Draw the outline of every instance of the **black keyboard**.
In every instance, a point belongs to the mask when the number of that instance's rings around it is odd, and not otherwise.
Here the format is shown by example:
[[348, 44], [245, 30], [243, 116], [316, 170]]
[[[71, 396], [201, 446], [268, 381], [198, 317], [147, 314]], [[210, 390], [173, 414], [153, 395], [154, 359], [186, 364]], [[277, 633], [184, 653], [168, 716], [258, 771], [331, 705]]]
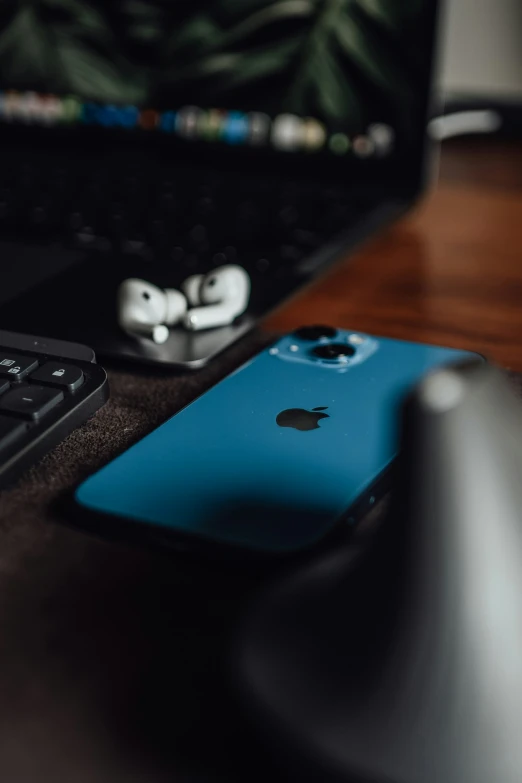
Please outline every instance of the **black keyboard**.
[[107, 377], [103, 368], [91, 361], [75, 357], [87, 353], [83, 347], [68, 343], [59, 343], [61, 356], [51, 352], [40, 338], [2, 332], [0, 346], [0, 486], [3, 487], [12, 482], [22, 471], [56, 445], [97, 411], [107, 401], [109, 394]]
[[282, 267], [291, 266], [310, 254], [330, 237], [352, 224], [359, 214], [369, 208], [340, 187], [312, 185], [264, 178], [258, 174], [249, 178], [235, 174], [180, 167], [130, 165], [109, 167], [106, 161], [93, 165], [77, 161], [59, 166], [44, 158], [36, 158], [30, 162], [5, 164], [0, 172], [0, 232], [3, 236], [61, 243], [82, 250], [136, 258], [180, 268], [180, 272], [206, 269], [226, 263], [238, 262], [254, 273], [264, 275]]

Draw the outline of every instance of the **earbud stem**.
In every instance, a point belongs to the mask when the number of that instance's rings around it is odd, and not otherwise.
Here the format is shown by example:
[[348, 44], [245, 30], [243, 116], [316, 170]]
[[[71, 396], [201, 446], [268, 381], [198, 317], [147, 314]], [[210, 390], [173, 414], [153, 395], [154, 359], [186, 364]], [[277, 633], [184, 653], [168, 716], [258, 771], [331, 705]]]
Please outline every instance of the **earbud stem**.
[[162, 324], [153, 326], [146, 324], [134, 322], [128, 322], [122, 327], [132, 336], [144, 337], [151, 340], [157, 344], [162, 344], [166, 342], [170, 333], [168, 327]]
[[208, 328], [214, 328], [231, 324], [238, 315], [237, 309], [225, 304], [218, 304], [216, 305], [209, 305], [202, 307], [194, 308], [188, 311], [183, 320], [184, 326], [189, 330], [196, 331]]

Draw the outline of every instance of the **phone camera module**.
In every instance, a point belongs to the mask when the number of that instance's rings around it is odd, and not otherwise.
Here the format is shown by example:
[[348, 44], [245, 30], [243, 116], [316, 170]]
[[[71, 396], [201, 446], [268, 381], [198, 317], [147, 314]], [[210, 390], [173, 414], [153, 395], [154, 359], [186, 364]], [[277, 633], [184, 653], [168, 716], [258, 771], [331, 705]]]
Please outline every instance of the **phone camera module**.
[[321, 325], [313, 325], [309, 326], [303, 327], [295, 331], [295, 336], [300, 339], [308, 341], [316, 341], [322, 338], [327, 338], [331, 339], [336, 337], [337, 333], [337, 329], [329, 326]]
[[355, 349], [352, 345], [346, 344], [329, 343], [315, 347], [311, 352], [312, 355], [320, 359], [331, 360], [343, 359], [352, 357], [355, 353]]

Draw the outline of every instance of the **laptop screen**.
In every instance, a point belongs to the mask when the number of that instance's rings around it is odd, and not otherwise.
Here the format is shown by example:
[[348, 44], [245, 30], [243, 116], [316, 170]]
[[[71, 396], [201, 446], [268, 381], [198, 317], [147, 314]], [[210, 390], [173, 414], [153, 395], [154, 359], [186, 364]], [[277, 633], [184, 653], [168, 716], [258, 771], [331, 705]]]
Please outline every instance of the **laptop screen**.
[[434, 0], [190, 0], [20, 0], [0, 4], [0, 124], [60, 129], [72, 135], [76, 132], [117, 133], [212, 147], [218, 155], [220, 148], [247, 148], [251, 153], [363, 162], [402, 158], [418, 142], [424, 130], [434, 22]]

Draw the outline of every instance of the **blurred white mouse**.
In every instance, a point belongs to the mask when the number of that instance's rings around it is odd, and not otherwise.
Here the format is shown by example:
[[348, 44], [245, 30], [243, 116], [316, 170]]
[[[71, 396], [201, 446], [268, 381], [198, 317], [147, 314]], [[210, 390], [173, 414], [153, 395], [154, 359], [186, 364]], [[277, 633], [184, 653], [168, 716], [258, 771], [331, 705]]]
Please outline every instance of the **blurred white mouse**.
[[169, 327], [181, 322], [187, 311], [187, 301], [183, 293], [174, 289], [168, 289], [164, 290], [147, 281], [135, 278], [130, 278], [123, 281], [119, 287], [117, 297], [117, 304], [118, 322], [121, 328], [132, 336], [145, 337], [152, 340], [157, 344], [164, 344], [170, 335]]
[[183, 323], [186, 328], [194, 331], [202, 329], [219, 327], [231, 324], [237, 316], [241, 315], [247, 308], [251, 290], [251, 283], [248, 273], [241, 267], [237, 265], [226, 265], [215, 269], [205, 275], [194, 275], [190, 277], [183, 283], [182, 288], [191, 307], [183, 318]]

